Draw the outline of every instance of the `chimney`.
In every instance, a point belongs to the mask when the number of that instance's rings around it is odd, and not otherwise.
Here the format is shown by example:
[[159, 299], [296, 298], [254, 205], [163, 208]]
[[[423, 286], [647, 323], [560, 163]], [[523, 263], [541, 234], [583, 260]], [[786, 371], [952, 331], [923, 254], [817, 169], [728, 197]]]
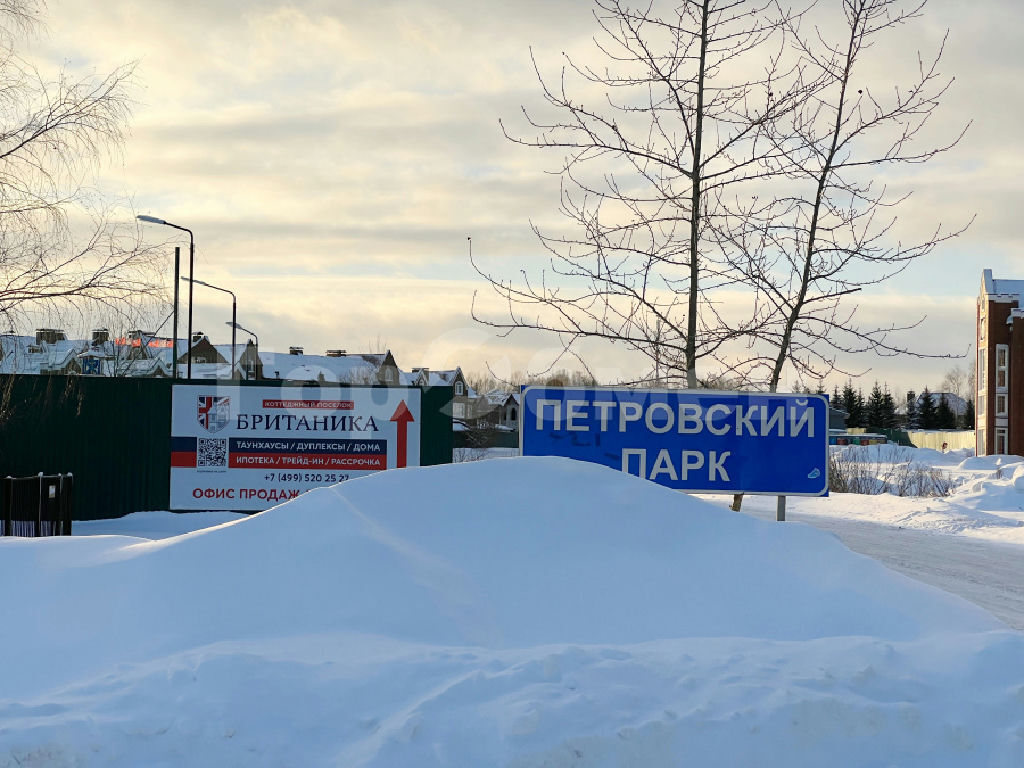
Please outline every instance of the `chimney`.
[[337, 358], [346, 356], [346, 350], [342, 349], [329, 349], [325, 351], [327, 357], [333, 357]]
[[109, 341], [109, 330], [106, 328], [98, 328], [92, 330], [92, 346], [99, 346]]
[[197, 343], [202, 340], [205, 334], [201, 331], [193, 331], [192, 338], [192, 343], [193, 345]]
[[304, 355], [304, 348], [301, 346], [289, 346], [289, 355]]
[[51, 345], [55, 345], [58, 340], [66, 340], [66, 335], [64, 331], [59, 329], [45, 328], [38, 328], [35, 333], [36, 345], [44, 343]]

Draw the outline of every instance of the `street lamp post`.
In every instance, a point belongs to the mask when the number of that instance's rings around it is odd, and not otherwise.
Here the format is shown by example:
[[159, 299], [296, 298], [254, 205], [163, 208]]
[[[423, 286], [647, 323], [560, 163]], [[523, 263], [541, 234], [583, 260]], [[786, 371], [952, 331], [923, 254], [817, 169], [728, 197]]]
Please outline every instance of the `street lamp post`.
[[258, 335], [254, 332], [242, 326], [236, 322], [233, 321], [228, 323], [234, 329], [240, 330], [252, 336], [255, 341], [255, 353], [258, 361], [259, 359], [258, 342]]
[[231, 322], [232, 330], [232, 341], [231, 343], [232, 349], [231, 376], [233, 376], [236, 360], [235, 349], [237, 324], [236, 320], [237, 312], [237, 300], [233, 291], [196, 279], [191, 281], [198, 285], [204, 286], [209, 288], [230, 294], [232, 298], [232, 318]]
[[[168, 226], [188, 233], [190, 242], [189, 257], [189, 281], [187, 344], [187, 378], [192, 379], [192, 330], [193, 308], [193, 282], [195, 249], [194, 244], [194, 236], [191, 230], [156, 217], [147, 215], [138, 215], [137, 219], [142, 222], [158, 224]], [[178, 259], [176, 258], [174, 324], [174, 335], [172, 359], [174, 378], [177, 378], [177, 330], [178, 308], [178, 274], [179, 268]]]

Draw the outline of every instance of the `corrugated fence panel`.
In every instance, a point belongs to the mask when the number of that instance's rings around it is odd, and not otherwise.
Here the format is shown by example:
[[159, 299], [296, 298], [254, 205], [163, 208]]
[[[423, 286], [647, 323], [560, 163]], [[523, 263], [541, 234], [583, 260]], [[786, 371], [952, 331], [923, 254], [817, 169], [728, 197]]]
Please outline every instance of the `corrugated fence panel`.
[[[75, 479], [74, 519], [85, 520], [118, 517], [136, 511], [169, 509], [171, 379], [162, 379], [43, 376], [0, 376], [0, 476], [72, 473]], [[451, 387], [432, 387], [423, 389], [422, 402], [421, 465], [452, 462]], [[285, 386], [284, 382], [242, 382], [241, 386]]]
[[448, 386], [423, 387], [421, 405], [423, 422], [421, 436], [421, 466], [451, 463], [453, 452], [452, 411], [453, 388]]
[[168, 454], [169, 438], [170, 380], [44, 376], [19, 376], [0, 379], [4, 401], [3, 416], [0, 420], [0, 474], [17, 476], [71, 472], [75, 477], [75, 519], [97, 519], [120, 516], [133, 511], [166, 509], [169, 490]]

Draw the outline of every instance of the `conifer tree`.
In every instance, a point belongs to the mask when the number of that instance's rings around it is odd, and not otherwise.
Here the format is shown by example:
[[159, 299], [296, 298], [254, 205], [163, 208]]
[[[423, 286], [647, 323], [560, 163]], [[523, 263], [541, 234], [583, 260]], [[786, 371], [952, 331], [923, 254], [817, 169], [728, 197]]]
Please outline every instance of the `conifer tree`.
[[896, 411], [894, 399], [887, 387], [883, 395], [882, 427], [886, 429], [892, 429], [896, 427]]
[[909, 390], [907, 394], [906, 415], [905, 427], [909, 430], [917, 429], [919, 426], [919, 415], [917, 405], [917, 393], [913, 390]]
[[883, 428], [883, 392], [877, 380], [873, 386], [868, 398], [865, 409], [865, 425], [869, 428], [876, 429]]
[[918, 421], [921, 429], [929, 430], [937, 428], [937, 421], [936, 406], [931, 393], [926, 386], [922, 393], [919, 409]]
[[841, 399], [841, 406], [847, 414], [847, 427], [860, 427], [859, 416], [860, 412], [857, 405], [857, 398], [856, 391], [852, 388], [852, 384], [849, 380], [843, 387]]
[[971, 430], [975, 429], [975, 410], [973, 400], [969, 398], [966, 403], [965, 411], [963, 417], [963, 428], [967, 430]]
[[849, 422], [850, 426], [862, 428], [866, 426], [866, 405], [862, 390], [858, 390], [853, 394], [852, 408]]
[[941, 394], [936, 410], [936, 426], [940, 429], [955, 429], [956, 425], [956, 416], [949, 404], [946, 395]]

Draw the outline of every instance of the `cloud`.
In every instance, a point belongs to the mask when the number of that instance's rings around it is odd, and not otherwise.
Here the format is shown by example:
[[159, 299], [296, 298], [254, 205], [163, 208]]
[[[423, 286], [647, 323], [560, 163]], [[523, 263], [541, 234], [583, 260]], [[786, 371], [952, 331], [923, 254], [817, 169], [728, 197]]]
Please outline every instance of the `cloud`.
[[[558, 179], [544, 173], [560, 157], [516, 147], [502, 137], [497, 120], [521, 130], [520, 105], [543, 106], [529, 54], [532, 45], [546, 75], [557, 75], [563, 51], [586, 62], [592, 50], [591, 4], [577, 0], [440, 0], [426, 4], [409, 0], [256, 0], [242, 4], [225, 0], [50, 0], [49, 31], [31, 46], [44, 66], [103, 72], [126, 60], [139, 59], [139, 104], [123, 160], [99, 179], [102, 190], [134, 199], [136, 208], [194, 228], [199, 247], [197, 270], [239, 292], [241, 322], [261, 334], [261, 346], [353, 347], [378, 336], [388, 339], [403, 363], [444, 367], [464, 353], [464, 367], [478, 369], [492, 359], [517, 369], [550, 357], [558, 345], [522, 333], [501, 341], [468, 318], [471, 293], [484, 287], [468, 264], [466, 235], [472, 235], [474, 251], [513, 271], [545, 263], [528, 224], [557, 225]], [[915, 192], [898, 214], [906, 237], [925, 237], [937, 220], [957, 224], [979, 214], [968, 233], [860, 303], [866, 316], [915, 316], [928, 309], [931, 318], [918, 332], [928, 349], [961, 349], [973, 337], [973, 299], [983, 266], [1015, 277], [1024, 156], [1016, 137], [1024, 108], [1014, 97], [1024, 67], [1015, 36], [1020, 7], [1009, 0], [984, 0], [966, 9], [955, 0], [934, 0], [917, 26], [909, 26], [894, 55], [878, 55], [864, 75], [874, 82], [938, 44], [951, 26], [945, 69], [958, 77], [936, 119], [935, 136], [948, 135], [969, 119], [976, 121], [960, 146], [934, 163], [900, 170], [887, 178], [894, 190]], [[642, 362], [614, 347], [592, 346], [586, 349], [598, 367], [632, 377]], [[885, 360], [850, 363], [914, 380], [944, 363]], [[204, 298], [197, 311], [210, 328], [222, 328], [223, 307]]]

